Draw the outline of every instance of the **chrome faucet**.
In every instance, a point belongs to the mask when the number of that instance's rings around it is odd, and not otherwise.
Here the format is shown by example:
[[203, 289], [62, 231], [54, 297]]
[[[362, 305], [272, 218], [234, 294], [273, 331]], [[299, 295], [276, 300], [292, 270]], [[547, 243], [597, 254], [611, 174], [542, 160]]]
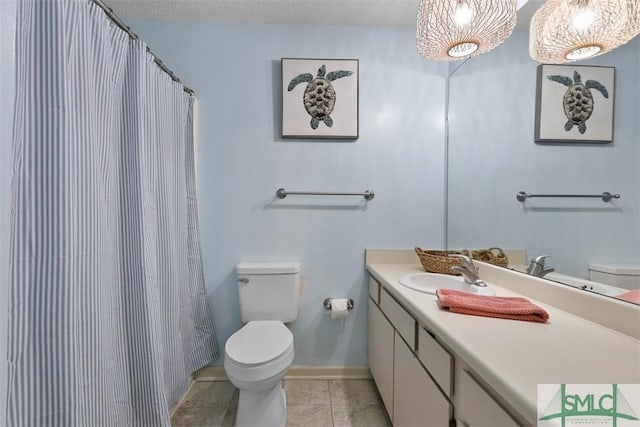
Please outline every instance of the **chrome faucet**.
[[448, 256], [456, 258], [460, 260], [461, 266], [451, 266], [450, 270], [455, 273], [461, 273], [464, 277], [464, 281], [469, 284], [480, 287], [487, 287], [486, 283], [480, 278], [474, 264], [470, 257], [464, 255], [452, 254]]
[[532, 259], [526, 271], [526, 273], [533, 276], [542, 278], [547, 274], [556, 270], [553, 268], [545, 268], [545, 259], [551, 257], [547, 255], [542, 255]]

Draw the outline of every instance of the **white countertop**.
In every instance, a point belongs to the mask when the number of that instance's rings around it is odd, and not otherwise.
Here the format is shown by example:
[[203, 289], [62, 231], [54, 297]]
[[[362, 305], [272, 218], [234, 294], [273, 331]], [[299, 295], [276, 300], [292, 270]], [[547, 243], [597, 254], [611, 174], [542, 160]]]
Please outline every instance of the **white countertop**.
[[[367, 263], [367, 269], [374, 278], [411, 312], [420, 324], [426, 327], [438, 337], [440, 341], [458, 356], [523, 417], [533, 425], [537, 425], [537, 384], [603, 384], [640, 383], [640, 341], [630, 336], [543, 303], [531, 298], [527, 298], [542, 307], [549, 313], [550, 318], [547, 324], [459, 314], [440, 309], [435, 295], [419, 292], [399, 284], [398, 279], [407, 273], [424, 271], [419, 264], [386, 264], [377, 262]], [[523, 296], [489, 282], [496, 292], [496, 296]]]

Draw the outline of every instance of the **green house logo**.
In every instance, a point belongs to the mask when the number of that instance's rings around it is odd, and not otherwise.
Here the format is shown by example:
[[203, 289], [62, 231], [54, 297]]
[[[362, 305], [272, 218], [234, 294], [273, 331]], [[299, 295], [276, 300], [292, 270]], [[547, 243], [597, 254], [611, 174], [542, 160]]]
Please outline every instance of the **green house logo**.
[[582, 385], [567, 391], [567, 384], [560, 384], [558, 390], [546, 407], [538, 421], [558, 420], [561, 427], [565, 427], [569, 421], [569, 425], [610, 425], [617, 427], [619, 420], [639, 421], [634, 410], [620, 390], [617, 384], [610, 385], [610, 390], [602, 391], [602, 385], [593, 385], [589, 391], [589, 385]]

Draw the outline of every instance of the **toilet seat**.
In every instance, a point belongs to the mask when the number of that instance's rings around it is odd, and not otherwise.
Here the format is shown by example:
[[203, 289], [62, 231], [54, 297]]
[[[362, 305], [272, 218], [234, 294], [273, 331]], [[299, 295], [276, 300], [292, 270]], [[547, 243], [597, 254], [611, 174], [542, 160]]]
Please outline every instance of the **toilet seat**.
[[225, 355], [224, 366], [228, 376], [247, 382], [260, 381], [275, 376], [287, 369], [293, 360], [294, 353], [293, 344], [293, 334], [281, 321], [251, 321], [229, 338], [225, 345]]
[[225, 346], [226, 355], [232, 358], [236, 363], [249, 366], [266, 363], [282, 355], [293, 343], [293, 336], [290, 330], [280, 321], [250, 321], [242, 328], [233, 334], [228, 340]]

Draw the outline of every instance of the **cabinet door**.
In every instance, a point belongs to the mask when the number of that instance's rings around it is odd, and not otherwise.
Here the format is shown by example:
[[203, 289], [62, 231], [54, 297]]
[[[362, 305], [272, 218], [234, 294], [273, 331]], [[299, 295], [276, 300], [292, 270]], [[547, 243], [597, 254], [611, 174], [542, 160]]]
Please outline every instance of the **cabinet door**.
[[368, 342], [368, 361], [371, 374], [376, 384], [388, 414], [391, 419], [393, 419], [393, 383], [394, 365], [393, 361], [394, 353], [394, 329], [375, 303], [369, 299], [369, 319]]
[[415, 355], [401, 338], [396, 333], [395, 342], [394, 383], [394, 407], [393, 426], [398, 427], [448, 427], [451, 416], [451, 409], [449, 401], [445, 398], [419, 362]]
[[459, 370], [460, 380], [459, 400], [457, 408], [459, 413], [458, 416], [462, 426], [479, 427], [515, 427], [519, 425], [476, 381], [469, 373], [464, 370]]

